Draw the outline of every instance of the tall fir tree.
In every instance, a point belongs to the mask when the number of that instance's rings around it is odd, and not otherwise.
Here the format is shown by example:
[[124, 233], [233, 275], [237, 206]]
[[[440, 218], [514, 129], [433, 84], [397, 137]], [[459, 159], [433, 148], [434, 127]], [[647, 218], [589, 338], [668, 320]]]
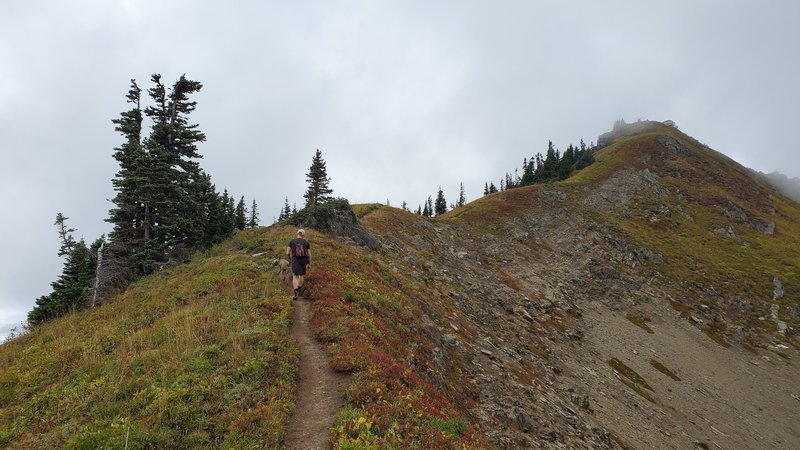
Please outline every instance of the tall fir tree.
[[240, 230], [244, 230], [247, 226], [247, 207], [244, 206], [244, 195], [239, 199], [239, 203], [236, 204], [236, 210], [234, 211], [235, 219], [234, 226]]
[[254, 228], [258, 226], [259, 221], [259, 217], [256, 200], [254, 198], [251, 205], [249, 220], [248, 218], [248, 228]]
[[278, 221], [282, 221], [287, 219], [291, 216], [292, 212], [291, 208], [288, 201], [288, 197], [285, 197], [285, 202], [283, 207], [282, 208], [278, 217]]
[[58, 253], [59, 257], [67, 255], [72, 251], [76, 244], [76, 243], [71, 233], [77, 230], [73, 228], [69, 228], [66, 224], [67, 217], [65, 217], [60, 211], [56, 216], [54, 224], [57, 227], [59, 239], [61, 244]]
[[114, 226], [109, 238], [122, 253], [121, 257], [134, 261], [141, 255], [146, 241], [150, 236], [149, 212], [151, 207], [148, 187], [150, 174], [148, 160], [149, 156], [142, 145], [142, 129], [143, 115], [141, 107], [141, 91], [135, 80], [131, 80], [131, 85], [125, 100], [132, 105], [130, 109], [121, 113], [119, 118], [112, 120], [115, 125], [115, 130], [123, 135], [124, 141], [120, 147], [115, 148], [114, 156], [120, 168], [112, 182], [116, 194], [113, 200], [115, 207], [109, 211], [109, 217], [105, 220]]
[[435, 204], [435, 212], [436, 216], [444, 214], [447, 210], [447, 205], [441, 186], [440, 186], [438, 190], [436, 199]]
[[[66, 227], [65, 223], [67, 219], [60, 212], [57, 217], [56, 226], [58, 226], [61, 243], [58, 254], [66, 257], [61, 275], [51, 284], [52, 292], [48, 295], [42, 296], [36, 299], [34, 308], [28, 313], [28, 322], [33, 325], [42, 323], [73, 311], [85, 308], [90, 294], [96, 267], [96, 253], [100, 243], [96, 242], [90, 249], [82, 239], [76, 242], [72, 237], [71, 232], [76, 230]], [[65, 247], [65, 242], [71, 243]]]
[[459, 196], [458, 201], [456, 205], [457, 207], [461, 207], [465, 205], [466, 203], [465, 191], [464, 189], [463, 182], [461, 182], [460, 185]]
[[235, 209], [233, 196], [229, 194], [226, 188], [225, 188], [220, 199], [221, 208], [223, 213], [223, 229], [228, 233], [232, 234], [235, 227]]
[[331, 199], [330, 195], [332, 191], [329, 186], [330, 180], [327, 174], [326, 164], [322, 157], [319, 149], [317, 149], [308, 172], [306, 175], [308, 183], [308, 188], [304, 196], [306, 200], [306, 207], [319, 205], [328, 201]]

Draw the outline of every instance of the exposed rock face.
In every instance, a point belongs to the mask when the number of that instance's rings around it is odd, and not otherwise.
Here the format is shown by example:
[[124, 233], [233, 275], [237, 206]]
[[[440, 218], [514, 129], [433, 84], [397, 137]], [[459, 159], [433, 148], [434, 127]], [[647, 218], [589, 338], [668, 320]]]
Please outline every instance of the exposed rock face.
[[783, 297], [785, 293], [783, 284], [779, 277], [773, 277], [773, 284], [774, 288], [773, 293], [773, 299], [779, 299]]
[[662, 135], [657, 138], [658, 142], [662, 144], [666, 148], [676, 154], [681, 154], [686, 155], [690, 154], [689, 150], [674, 138], [666, 135]]
[[360, 224], [349, 203], [345, 200], [336, 200], [320, 205], [304, 209], [291, 219], [292, 224], [299, 227], [308, 227], [331, 233], [346, 242], [366, 247], [372, 250], [379, 248], [380, 242]]
[[618, 210], [624, 211], [632, 198], [640, 199], [664, 196], [667, 191], [659, 182], [658, 177], [646, 168], [642, 170], [628, 169], [618, 171], [605, 183], [585, 198], [584, 202], [588, 205], [605, 211]]

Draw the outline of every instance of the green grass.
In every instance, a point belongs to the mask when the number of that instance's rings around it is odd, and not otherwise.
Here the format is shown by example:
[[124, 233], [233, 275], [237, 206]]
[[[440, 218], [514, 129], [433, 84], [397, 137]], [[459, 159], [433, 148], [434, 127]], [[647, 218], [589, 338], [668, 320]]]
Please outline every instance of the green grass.
[[134, 283], [127, 292], [98, 308], [62, 317], [0, 347], [0, 446], [50, 448], [123, 448], [126, 438], [130, 448], [225, 448], [279, 447], [293, 409], [299, 351], [288, 335], [290, 302], [263, 260], [238, 252], [256, 233], [249, 230], [205, 254], [196, 254], [192, 261]]

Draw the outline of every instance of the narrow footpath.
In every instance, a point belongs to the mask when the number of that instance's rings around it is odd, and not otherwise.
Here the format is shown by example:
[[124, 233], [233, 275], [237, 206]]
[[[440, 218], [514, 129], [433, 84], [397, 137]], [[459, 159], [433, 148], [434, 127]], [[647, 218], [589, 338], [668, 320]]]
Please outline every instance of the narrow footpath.
[[302, 297], [294, 302], [294, 319], [290, 333], [300, 347], [301, 355], [296, 411], [290, 423], [285, 441], [286, 448], [292, 450], [329, 449], [329, 429], [333, 423], [334, 415], [343, 403], [343, 392], [346, 386], [347, 377], [334, 371], [330, 368], [328, 356], [320, 343], [315, 340], [311, 324], [311, 302]]

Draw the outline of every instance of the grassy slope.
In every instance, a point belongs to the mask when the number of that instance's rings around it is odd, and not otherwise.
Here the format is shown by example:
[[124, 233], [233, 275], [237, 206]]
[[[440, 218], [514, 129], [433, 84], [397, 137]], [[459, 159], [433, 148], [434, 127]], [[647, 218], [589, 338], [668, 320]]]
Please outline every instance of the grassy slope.
[[127, 292], [101, 307], [60, 318], [0, 347], [0, 444], [12, 448], [124, 448], [158, 448], [220, 447], [237, 448], [278, 447], [293, 409], [293, 392], [297, 375], [298, 350], [288, 335], [290, 303], [274, 276], [266, 270], [266, 262], [239, 251], [241, 245], [250, 245], [247, 232], [205, 254], [196, 255], [193, 261], [137, 282]]
[[[757, 305], [755, 314], [745, 314], [732, 310], [742, 324], [773, 328], [772, 323], [755, 320], [757, 315], [768, 315], [775, 275], [785, 284], [786, 295], [774, 303], [797, 307], [800, 290], [800, 205], [784, 197], [764, 182], [751, 176], [745, 168], [723, 155], [703, 146], [695, 140], [672, 128], [665, 127], [661, 130], [624, 139], [596, 153], [596, 163], [569, 180], [564, 185], [593, 185], [606, 179], [621, 167], [647, 168], [658, 175], [660, 183], [670, 191], [662, 200], [644, 199], [630, 218], [602, 212], [598, 217], [640, 244], [663, 254], [667, 262], [660, 270], [673, 279], [686, 283], [686, 302], [692, 304], [693, 289], [713, 286], [715, 296], [751, 300]], [[726, 217], [722, 208], [742, 210], [751, 220], [775, 224], [775, 233], [770, 235], [757, 231], [753, 227]], [[660, 135], [669, 135], [688, 148], [688, 154], [677, 155], [665, 149], [655, 138]], [[650, 207], [657, 203], [665, 204], [672, 212], [668, 217], [654, 215]], [[737, 240], [713, 231], [731, 225], [735, 231]], [[790, 326], [800, 328], [800, 318], [789, 319]], [[681, 208], [686, 214], [678, 214]]]
[[[312, 268], [308, 278], [309, 295], [314, 301], [313, 327], [318, 338], [327, 345], [334, 369], [354, 373], [346, 393], [347, 404], [338, 415], [331, 433], [335, 448], [369, 449], [374, 448], [482, 448], [487, 446], [478, 430], [441, 392], [423, 380], [407, 363], [415, 354], [419, 358], [432, 344], [413, 329], [421, 313], [417, 299], [426, 295], [411, 275], [396, 271], [376, 253], [343, 243], [329, 236], [311, 231], [308, 238], [313, 244]], [[365, 205], [355, 208], [357, 215], [376, 209], [377, 205]]]
[[[127, 292], [98, 309], [73, 314], [44, 325], [25, 336], [0, 347], [0, 444], [13, 448], [71, 448], [124, 447], [127, 437], [129, 448], [279, 448], [294, 407], [299, 352], [289, 335], [291, 305], [266, 261], [281, 254], [293, 230], [284, 226], [249, 230], [182, 265], [134, 283]], [[418, 314], [409, 285], [373, 253], [310, 230], [314, 256], [309, 281], [310, 295], [314, 300], [314, 331], [332, 355], [332, 364], [337, 370], [353, 373], [345, 407], [340, 412], [330, 435], [337, 448], [485, 448], [481, 434], [444, 396], [403, 363], [415, 347], [431, 345], [409, 331]], [[252, 257], [250, 253], [265, 251], [266, 256]]]

